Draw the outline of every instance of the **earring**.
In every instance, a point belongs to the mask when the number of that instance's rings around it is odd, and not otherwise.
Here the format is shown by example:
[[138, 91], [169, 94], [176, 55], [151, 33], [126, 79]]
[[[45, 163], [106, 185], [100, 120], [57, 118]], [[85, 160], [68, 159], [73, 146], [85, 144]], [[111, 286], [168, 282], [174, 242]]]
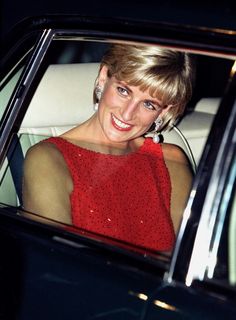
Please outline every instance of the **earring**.
[[161, 142], [162, 138], [161, 140], [161, 135], [162, 134], [158, 133], [158, 131], [161, 127], [163, 123], [163, 122], [162, 118], [158, 117], [155, 122], [155, 127], [154, 131], [155, 131], [153, 135], [153, 142], [157, 144], [157, 143]]
[[100, 101], [103, 89], [98, 85], [97, 85], [95, 89], [95, 93], [97, 100], [97, 101], [94, 105], [94, 111], [97, 111], [98, 109], [99, 101]]

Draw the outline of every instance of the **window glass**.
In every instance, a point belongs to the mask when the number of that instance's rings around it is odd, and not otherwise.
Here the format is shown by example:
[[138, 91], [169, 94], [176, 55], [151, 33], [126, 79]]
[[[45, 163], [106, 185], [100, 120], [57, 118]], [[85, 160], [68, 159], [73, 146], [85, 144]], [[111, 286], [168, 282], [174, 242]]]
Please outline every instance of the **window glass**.
[[5, 78], [0, 85], [0, 102], [1, 100], [0, 107], [0, 118], [1, 120], [5, 111], [11, 96], [22, 73], [23, 67], [19, 68], [15, 68], [15, 66], [8, 76], [6, 80]]
[[[6, 52], [1, 57], [1, 64], [0, 87], [0, 127], [1, 127], [4, 114], [11, 97], [16, 87], [18, 81], [33, 51], [34, 46], [37, 42], [38, 36], [38, 32], [33, 32], [26, 36], [19, 37], [19, 39], [15, 39], [13, 44], [11, 48], [3, 48], [2, 52]], [[9, 40], [13, 42], [13, 39]], [[10, 50], [9, 52], [6, 50]]]

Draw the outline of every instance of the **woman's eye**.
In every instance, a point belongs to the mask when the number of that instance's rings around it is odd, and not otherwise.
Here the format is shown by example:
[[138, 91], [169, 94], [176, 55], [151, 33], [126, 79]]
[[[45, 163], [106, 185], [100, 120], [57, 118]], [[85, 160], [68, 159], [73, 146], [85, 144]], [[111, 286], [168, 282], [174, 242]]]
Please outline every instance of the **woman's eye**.
[[128, 96], [128, 92], [127, 89], [126, 89], [122, 87], [117, 87], [118, 92], [122, 95], [124, 96]]
[[149, 101], [145, 101], [144, 104], [145, 108], [146, 108], [150, 110], [155, 110], [158, 108], [156, 107]]

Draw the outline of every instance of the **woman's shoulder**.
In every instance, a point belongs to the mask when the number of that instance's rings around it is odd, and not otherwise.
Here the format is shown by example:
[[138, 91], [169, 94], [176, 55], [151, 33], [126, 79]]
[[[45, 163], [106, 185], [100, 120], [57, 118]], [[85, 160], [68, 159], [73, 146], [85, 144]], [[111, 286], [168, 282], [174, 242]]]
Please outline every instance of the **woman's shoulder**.
[[180, 164], [187, 165], [189, 164], [189, 161], [183, 149], [180, 147], [174, 144], [166, 143], [161, 143], [163, 154], [165, 160], [169, 161], [173, 161]]
[[53, 155], [57, 153], [58, 151], [58, 150], [55, 145], [49, 142], [48, 139], [44, 139], [46, 140], [41, 141], [30, 147], [27, 151], [27, 156], [35, 156], [39, 155], [39, 154], [44, 156], [49, 155]]
[[29, 163], [36, 165], [39, 165], [46, 162], [49, 167], [58, 163], [64, 164], [64, 159], [61, 153], [57, 147], [57, 146], [52, 143], [50, 143], [48, 139], [39, 142], [34, 145], [27, 150], [25, 161], [27, 165]]

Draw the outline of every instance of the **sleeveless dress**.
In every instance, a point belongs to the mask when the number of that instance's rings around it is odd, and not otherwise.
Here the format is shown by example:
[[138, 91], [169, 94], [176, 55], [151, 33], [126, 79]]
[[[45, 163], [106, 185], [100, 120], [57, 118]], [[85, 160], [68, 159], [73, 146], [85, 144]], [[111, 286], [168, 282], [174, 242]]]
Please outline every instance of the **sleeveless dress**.
[[162, 251], [168, 251], [172, 249], [175, 240], [175, 236], [172, 221], [170, 215], [170, 206], [171, 186], [169, 174], [164, 161], [161, 145], [153, 143], [152, 139], [147, 138], [142, 146], [135, 152], [124, 155], [115, 155], [105, 154], [89, 150], [78, 146], [60, 137], [53, 137], [44, 141], [54, 144], [62, 154], [69, 169], [73, 182], [73, 190], [70, 196], [72, 220], [73, 225], [88, 231], [103, 235], [143, 248]]

